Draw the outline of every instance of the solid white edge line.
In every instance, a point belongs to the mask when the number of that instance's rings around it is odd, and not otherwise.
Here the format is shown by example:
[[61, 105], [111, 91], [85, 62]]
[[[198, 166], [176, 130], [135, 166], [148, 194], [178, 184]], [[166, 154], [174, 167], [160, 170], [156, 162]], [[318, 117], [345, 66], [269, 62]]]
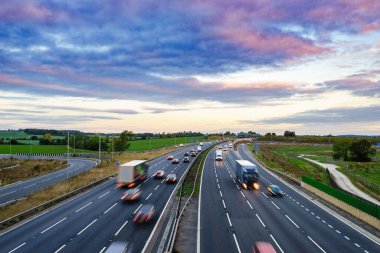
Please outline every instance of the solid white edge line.
[[41, 234], [42, 234], [49, 230], [63, 221], [67, 219], [67, 217], [64, 218], [52, 225], [41, 232]]
[[23, 243], [12, 250], [7, 253], [11, 253], [15, 251], [26, 244], [26, 242]]
[[76, 235], [79, 235], [83, 232], [95, 222], [98, 220], [96, 219], [89, 224]]
[[115, 234], [116, 237], [124, 227], [125, 226], [127, 225], [128, 221], [128, 219], [118, 230]]
[[232, 227], [232, 224], [228, 213], [226, 211], [226, 215], [230, 226]]
[[309, 236], [307, 236], [309, 240], [313, 242], [322, 252], [326, 253], [326, 251], [319, 245]]
[[238, 252], [241, 253], [241, 252], [236, 236], [234, 232], [233, 235], [234, 239]]
[[287, 215], [284, 216], [289, 220], [298, 228], [300, 227]]
[[105, 214], [110, 211], [113, 207], [117, 205], [119, 203], [116, 203], [113, 205], [108, 209], [103, 213]]
[[89, 202], [89, 203], [75, 211], [75, 212], [79, 212], [80, 211], [86, 207], [93, 203], [94, 202]]
[[58, 249], [53, 253], [57, 253], [63, 249], [66, 245], [65, 244], [63, 245]]
[[273, 236], [271, 233], [270, 236], [278, 248], [282, 253], [284, 253], [284, 252]]
[[263, 227], [267, 227], [266, 226], [261, 219], [257, 213], [255, 214], [261, 223]]
[[[321, 204], [322, 203], [315, 202], [313, 198], [306, 194], [297, 190], [297, 189], [287, 183], [279, 177], [274, 175], [273, 173], [265, 168], [260, 166], [263, 169], [273, 177], [275, 178], [291, 189], [296, 193], [313, 204], [332, 216], [336, 218], [338, 221], [342, 222], [346, 225], [362, 235], [376, 244], [380, 246], [380, 243], [376, 240], [380, 239], [374, 235], [366, 230], [361, 228], [355, 224], [351, 222], [342, 216], [332, 211], [332, 209], [328, 208], [328, 207]], [[250, 156], [243, 148], [244, 153], [252, 160], [254, 161], [256, 160]], [[371, 238], [372, 235], [376, 239]], [[370, 234], [371, 236], [367, 235], [366, 233]]]
[[137, 214], [135, 213], [141, 208], [142, 204], [141, 203], [133, 213], [133, 214]]

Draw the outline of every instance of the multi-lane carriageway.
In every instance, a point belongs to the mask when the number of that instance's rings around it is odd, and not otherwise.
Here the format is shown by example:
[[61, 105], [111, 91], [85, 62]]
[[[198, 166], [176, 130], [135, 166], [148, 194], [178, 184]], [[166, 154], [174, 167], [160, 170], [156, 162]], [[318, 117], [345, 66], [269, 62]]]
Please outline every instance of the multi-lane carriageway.
[[[149, 239], [157, 221], [176, 185], [172, 184], [168, 185], [163, 179], [159, 180], [149, 177], [141, 186], [143, 192], [139, 200], [135, 203], [124, 203], [120, 199], [125, 190], [117, 189], [115, 180], [105, 183], [58, 206], [26, 222], [14, 227], [0, 235], [0, 252], [29, 252], [103, 252], [114, 241], [123, 241], [134, 242], [134, 252], [141, 252]], [[157, 158], [149, 163], [149, 176], [159, 169], [165, 170], [165, 174], [176, 173], [178, 179], [183, 176], [190, 163], [182, 163], [183, 153], [192, 149], [193, 145], [172, 154], [180, 159], [180, 164], [173, 164], [164, 157]], [[144, 203], [155, 204], [156, 215], [150, 224], [137, 225], [133, 223], [133, 216]], [[195, 158], [191, 157], [190, 162]], [[205, 144], [205, 148], [210, 144]]]
[[[341, 220], [339, 216], [330, 211], [298, 190], [288, 185], [261, 167], [250, 155], [246, 146], [240, 145], [237, 152], [230, 149], [224, 155], [224, 161], [214, 161], [214, 151], [210, 152], [206, 159], [202, 178], [200, 202], [198, 215], [198, 233], [197, 252], [252, 252], [252, 247], [256, 241], [266, 241], [271, 243], [277, 252], [356, 252], [371, 253], [380, 252], [380, 244], [369, 236], [364, 231]], [[248, 160], [258, 165], [260, 177], [260, 190], [243, 190], [235, 179], [235, 162], [238, 158]], [[269, 184], [278, 184], [285, 193], [284, 198], [275, 198], [268, 195], [266, 189]]]

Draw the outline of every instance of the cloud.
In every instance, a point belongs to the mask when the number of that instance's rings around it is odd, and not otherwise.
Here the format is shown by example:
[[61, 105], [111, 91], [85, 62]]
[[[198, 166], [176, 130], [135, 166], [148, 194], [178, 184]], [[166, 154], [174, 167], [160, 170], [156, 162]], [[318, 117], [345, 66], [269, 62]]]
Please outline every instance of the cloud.
[[380, 110], [380, 106], [376, 105], [375, 106], [351, 108], [336, 108], [324, 110], [313, 110], [304, 112], [289, 116], [269, 119], [257, 121], [249, 120], [242, 120], [237, 123], [244, 124], [258, 124], [256, 123], [265, 124], [301, 124], [305, 126], [316, 125], [329, 125], [351, 123], [355, 122], [356, 123], [360, 122], [364, 123], [377, 122], [379, 121]]

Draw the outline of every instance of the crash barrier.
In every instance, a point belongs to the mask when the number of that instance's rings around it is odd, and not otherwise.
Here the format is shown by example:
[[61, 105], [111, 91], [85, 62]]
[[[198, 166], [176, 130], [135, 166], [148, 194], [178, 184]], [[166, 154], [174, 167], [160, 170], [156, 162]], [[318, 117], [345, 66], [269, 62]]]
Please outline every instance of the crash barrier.
[[333, 204], [356, 217], [379, 229], [380, 229], [380, 206], [368, 201], [334, 188], [328, 186], [305, 176], [303, 176], [302, 179], [301, 186], [314, 193]]

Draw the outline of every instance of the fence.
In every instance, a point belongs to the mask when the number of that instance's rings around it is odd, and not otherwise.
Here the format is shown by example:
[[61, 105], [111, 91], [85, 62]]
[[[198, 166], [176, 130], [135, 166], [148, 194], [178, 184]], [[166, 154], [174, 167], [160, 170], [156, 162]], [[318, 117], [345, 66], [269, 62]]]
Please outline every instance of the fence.
[[302, 177], [302, 182], [303, 182], [310, 185], [327, 194], [343, 202], [364, 212], [378, 219], [380, 219], [380, 207], [370, 202], [356, 197], [339, 190], [333, 188], [321, 183], [314, 180], [305, 176]]

